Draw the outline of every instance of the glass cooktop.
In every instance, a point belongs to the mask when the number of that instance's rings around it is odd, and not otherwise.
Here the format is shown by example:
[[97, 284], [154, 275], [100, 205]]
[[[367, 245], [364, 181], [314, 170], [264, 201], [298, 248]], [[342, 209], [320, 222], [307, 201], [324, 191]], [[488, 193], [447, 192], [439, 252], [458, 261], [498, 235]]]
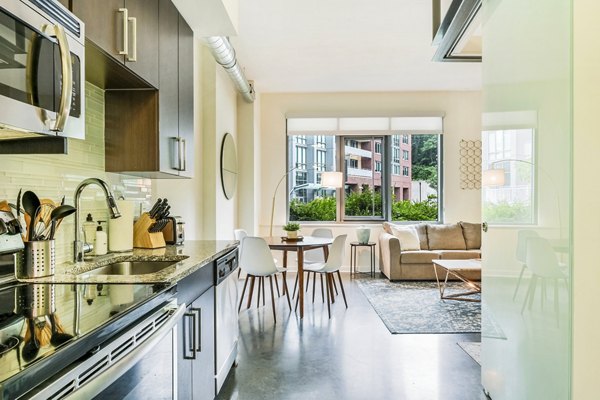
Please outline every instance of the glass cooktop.
[[22, 284], [16, 283], [8, 286], [0, 286], [0, 386], [7, 380], [81, 338], [116, 319], [165, 290], [164, 286], [158, 285], [74, 284]]

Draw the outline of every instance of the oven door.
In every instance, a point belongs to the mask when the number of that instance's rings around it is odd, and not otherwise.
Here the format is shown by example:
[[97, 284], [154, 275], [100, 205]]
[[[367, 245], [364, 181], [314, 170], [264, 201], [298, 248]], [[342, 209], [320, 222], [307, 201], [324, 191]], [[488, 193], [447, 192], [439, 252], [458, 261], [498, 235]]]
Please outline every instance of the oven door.
[[124, 398], [147, 399], [177, 399], [177, 338], [176, 325], [185, 312], [185, 305], [178, 306], [173, 302], [166, 305], [122, 333], [112, 341], [102, 345], [91, 354], [60, 373], [51, 382], [44, 384], [42, 388], [36, 389], [32, 399], [119, 399]]
[[0, 9], [0, 124], [3, 128], [2, 138], [23, 137], [23, 132], [50, 134], [80, 138], [84, 137], [83, 99], [81, 86], [84, 79], [84, 46], [68, 31], [61, 26], [54, 24], [37, 11], [17, 0], [10, 0], [3, 3]]

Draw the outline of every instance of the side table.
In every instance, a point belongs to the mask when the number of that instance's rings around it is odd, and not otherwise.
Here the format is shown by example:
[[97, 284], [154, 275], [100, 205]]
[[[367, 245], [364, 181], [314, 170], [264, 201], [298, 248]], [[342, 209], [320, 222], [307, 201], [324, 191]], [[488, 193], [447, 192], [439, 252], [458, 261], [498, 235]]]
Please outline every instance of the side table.
[[374, 242], [363, 243], [355, 242], [350, 242], [351, 250], [351, 258], [350, 263], [351, 271], [350, 277], [353, 278], [356, 273], [357, 261], [357, 247], [369, 247], [371, 257], [370, 260], [371, 261], [370, 270], [371, 277], [375, 277], [375, 249], [376, 243]]

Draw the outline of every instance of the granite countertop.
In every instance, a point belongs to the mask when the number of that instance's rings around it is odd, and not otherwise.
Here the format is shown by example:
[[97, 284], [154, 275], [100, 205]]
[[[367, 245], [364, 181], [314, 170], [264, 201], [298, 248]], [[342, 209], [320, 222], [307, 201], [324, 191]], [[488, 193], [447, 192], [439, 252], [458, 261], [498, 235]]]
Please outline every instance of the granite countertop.
[[[109, 284], [113, 283], [134, 284], [143, 284], [154, 283], [173, 284], [189, 275], [223, 255], [227, 253], [238, 246], [239, 241], [214, 241], [203, 240], [199, 241], [186, 241], [182, 246], [169, 246], [157, 249], [135, 249], [129, 252], [111, 253], [107, 255], [94, 257], [89, 260], [77, 263], [71, 262], [57, 265], [55, 275], [47, 277], [26, 279], [18, 279], [22, 282], [33, 283], [98, 283]], [[131, 275], [109, 275], [95, 274], [92, 270], [106, 265], [124, 261], [172, 261], [174, 264], [154, 273]]]

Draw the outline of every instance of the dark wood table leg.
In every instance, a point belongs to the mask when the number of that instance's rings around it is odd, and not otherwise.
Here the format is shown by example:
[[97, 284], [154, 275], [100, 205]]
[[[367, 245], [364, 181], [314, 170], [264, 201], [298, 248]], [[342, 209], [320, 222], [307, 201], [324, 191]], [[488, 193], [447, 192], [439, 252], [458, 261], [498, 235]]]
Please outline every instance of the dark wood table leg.
[[[287, 270], [287, 250], [284, 250], [283, 253], [283, 268]], [[284, 294], [288, 293], [287, 292], [287, 282], [284, 287]], [[285, 278], [287, 274], [283, 274], [284, 278], [284, 282], [286, 278]], [[289, 294], [288, 295], [289, 297]]]
[[297, 251], [298, 276], [298, 298], [299, 304], [300, 318], [303, 318], [304, 314], [304, 286], [303, 263], [303, 250], [300, 246]]

